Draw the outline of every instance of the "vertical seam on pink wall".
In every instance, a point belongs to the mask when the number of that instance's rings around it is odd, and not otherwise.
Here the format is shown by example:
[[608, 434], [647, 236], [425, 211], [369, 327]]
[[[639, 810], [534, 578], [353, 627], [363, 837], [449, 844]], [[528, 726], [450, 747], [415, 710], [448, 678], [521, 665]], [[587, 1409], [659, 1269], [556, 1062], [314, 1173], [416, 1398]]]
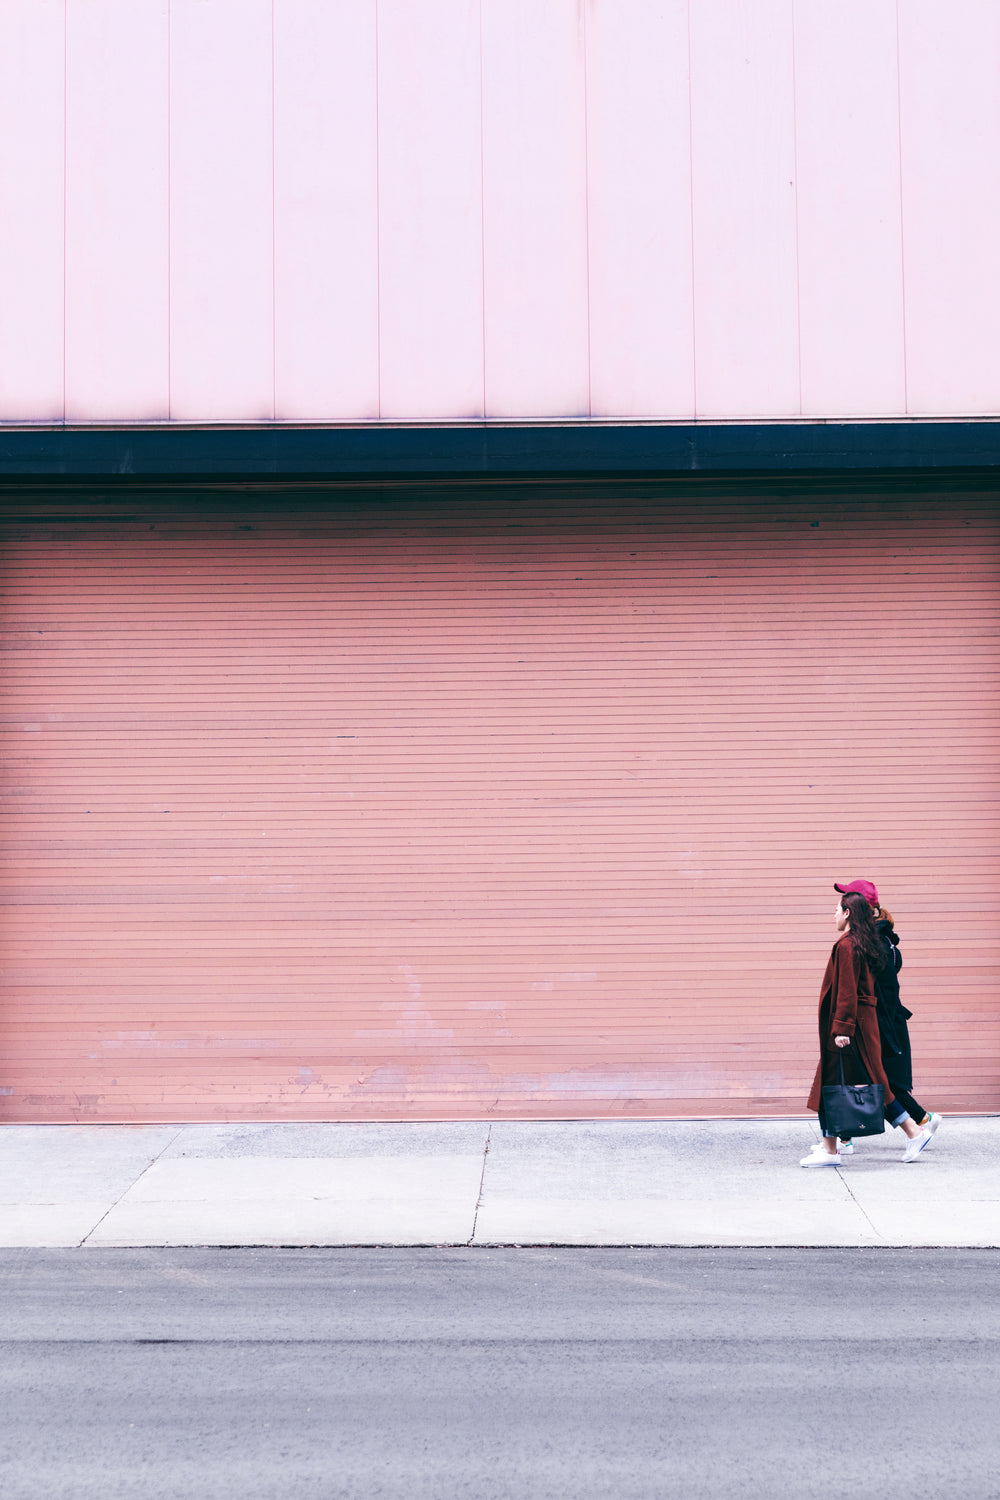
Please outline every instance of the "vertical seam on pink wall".
[[277, 356], [276, 279], [276, 191], [275, 187], [276, 169], [275, 56], [275, 2], [271, 0], [270, 15], [271, 25], [271, 139], [272, 249], [272, 420], [276, 420], [276, 360]]
[[587, 296], [586, 307], [587, 329], [588, 395], [588, 417], [593, 417], [592, 384], [592, 334], [590, 236], [591, 229], [590, 208], [589, 139], [589, 85], [588, 62], [588, 29], [587, 20], [589, 0], [583, 0], [581, 11], [583, 23], [584, 145], [585, 185], [585, 255]]
[[900, 251], [903, 373], [904, 387], [904, 413], [909, 414], [908, 386], [907, 313], [905, 259], [903, 176], [902, 111], [900, 22], [898, 0], [895, 6], [896, 38], [897, 110], [897, 139], [899, 194], [899, 241]]
[[693, 147], [693, 77], [691, 31], [691, 0], [687, 2], [687, 40], [688, 62], [687, 77], [689, 128], [689, 206], [691, 278], [691, 357], [692, 379], [692, 416], [697, 419], [698, 414], [697, 358], [695, 254], [695, 229], [694, 206], [695, 185]]
[[167, 255], [167, 421], [172, 420], [172, 184], [171, 169], [172, 119], [171, 102], [172, 0], [167, 0], [167, 19], [166, 98], [167, 168], [166, 181]]
[[480, 187], [481, 229], [481, 311], [482, 333], [482, 412], [484, 420], [488, 417], [487, 399], [486, 318], [486, 292], [485, 155], [484, 82], [483, 41], [483, 0], [479, 0], [478, 10], [479, 20], [479, 79], [480, 101]]
[[379, 57], [379, 9], [378, 0], [374, 0], [373, 14], [374, 18], [375, 89], [376, 159], [376, 319], [377, 357], [376, 363], [377, 381], [377, 408], [378, 420], [382, 418], [381, 397], [381, 244], [380, 158], [380, 80]]
[[63, 255], [62, 278], [62, 421], [66, 423], [67, 351], [67, 252], [68, 206], [68, 12], [69, 0], [63, 0], [63, 67], [64, 71], [63, 88], [63, 162], [62, 247]]
[[796, 0], [791, 0], [791, 47], [793, 126], [793, 192], [795, 235], [795, 280], [796, 302], [797, 366], [797, 381], [799, 393], [799, 416], [803, 414], [801, 313], [801, 275], [799, 221], [799, 169], [798, 165], [797, 92], [796, 12]]

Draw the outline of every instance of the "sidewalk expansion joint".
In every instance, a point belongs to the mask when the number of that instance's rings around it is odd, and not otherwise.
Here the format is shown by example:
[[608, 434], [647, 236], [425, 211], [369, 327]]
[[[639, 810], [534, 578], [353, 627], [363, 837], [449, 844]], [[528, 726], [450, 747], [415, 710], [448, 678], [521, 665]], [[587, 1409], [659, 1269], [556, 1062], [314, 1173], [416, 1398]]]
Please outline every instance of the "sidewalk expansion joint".
[[181, 1125], [174, 1136], [161, 1149], [142, 1169], [136, 1177], [124, 1190], [83, 1237], [76, 1248], [82, 1248], [109, 1215], [122, 1201], [146, 1173], [162, 1156], [167, 1150], [171, 1148], [184, 1132], [186, 1125]]
[[478, 1196], [475, 1206], [472, 1230], [466, 1245], [471, 1247], [475, 1240], [479, 1212], [483, 1201], [485, 1177], [487, 1158], [489, 1153], [492, 1128], [492, 1121], [488, 1126], [483, 1155], [483, 1162]]

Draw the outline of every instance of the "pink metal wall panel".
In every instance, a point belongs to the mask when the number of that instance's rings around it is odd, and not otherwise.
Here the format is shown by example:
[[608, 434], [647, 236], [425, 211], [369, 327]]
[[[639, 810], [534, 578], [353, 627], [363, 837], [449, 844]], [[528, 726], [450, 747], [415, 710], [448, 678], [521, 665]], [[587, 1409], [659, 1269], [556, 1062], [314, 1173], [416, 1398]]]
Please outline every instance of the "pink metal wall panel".
[[168, 281], [168, 0], [67, 0], [66, 339], [66, 420], [164, 420], [169, 416]]
[[65, 21], [64, 0], [5, 0], [0, 10], [0, 421], [61, 421], [64, 415], [64, 167]]
[[850, 416], [899, 413], [905, 409], [902, 253], [895, 0], [843, 0], [834, 7], [816, 0], [796, 0], [795, 21], [797, 202], [802, 399], [803, 414]]
[[170, 147], [171, 416], [184, 420], [267, 420], [274, 415], [273, 292], [272, 65], [271, 0], [171, 0]]
[[479, 0], [378, 0], [380, 378], [381, 416], [392, 419], [482, 417], [484, 411], [482, 186]]
[[483, 0], [483, 121], [485, 288], [486, 410], [489, 417], [586, 416], [590, 411], [589, 369], [584, 8], [578, 0]]
[[922, 0], [908, 0], [899, 7], [904, 249], [909, 411], [919, 414], [1000, 413], [1000, 275], [997, 270], [1000, 235], [1000, 7], [992, 0], [967, 0], [945, 7]]
[[1000, 414], [1000, 280], [994, 272], [1000, 225], [1000, 11], [992, 0], [912, 1], [814, 0], [266, 0], [0, 0], [0, 421], [333, 420], [559, 417], [719, 418]]
[[275, 0], [275, 414], [279, 420], [358, 420], [378, 417], [378, 249], [376, 53], [375, 0], [354, 0], [349, 6], [324, 0]]
[[687, 0], [589, 0], [587, 15], [587, 98], [588, 218], [592, 416], [692, 415], [694, 410], [690, 158]]
[[702, 416], [760, 416], [800, 413], [797, 304], [792, 0], [699, 0], [691, 6], [691, 61], [695, 327], [697, 413]]

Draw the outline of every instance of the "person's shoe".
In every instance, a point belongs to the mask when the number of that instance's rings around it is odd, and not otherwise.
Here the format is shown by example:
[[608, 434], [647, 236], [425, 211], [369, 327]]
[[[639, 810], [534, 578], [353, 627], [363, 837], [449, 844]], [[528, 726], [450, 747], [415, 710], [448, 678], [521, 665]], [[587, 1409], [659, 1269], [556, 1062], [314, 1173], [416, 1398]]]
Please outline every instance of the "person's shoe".
[[839, 1147], [839, 1153], [842, 1155], [854, 1155], [855, 1149], [852, 1141], [848, 1140], [849, 1141], [841, 1141]]
[[814, 1167], [837, 1166], [841, 1164], [841, 1157], [839, 1153], [830, 1153], [820, 1145], [807, 1156], [801, 1159], [800, 1166], [805, 1167]]
[[929, 1144], [933, 1138], [933, 1134], [929, 1128], [925, 1127], [918, 1136], [909, 1140], [901, 1160], [905, 1163], [914, 1161]]
[[932, 1136], [936, 1134], [942, 1122], [943, 1117], [939, 1114], [932, 1112], [928, 1116], [927, 1120], [923, 1128], [931, 1133]]

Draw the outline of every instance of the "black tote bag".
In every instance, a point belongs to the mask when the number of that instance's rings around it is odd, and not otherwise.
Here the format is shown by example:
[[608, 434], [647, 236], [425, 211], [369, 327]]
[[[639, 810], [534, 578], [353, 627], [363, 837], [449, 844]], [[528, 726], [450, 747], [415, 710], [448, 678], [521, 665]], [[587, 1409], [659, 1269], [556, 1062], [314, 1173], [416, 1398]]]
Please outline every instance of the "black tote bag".
[[[884, 1102], [884, 1087], [869, 1081], [857, 1084], [845, 1082], [843, 1052], [848, 1049], [838, 1049], [840, 1076], [839, 1084], [823, 1085], [821, 1091], [826, 1131], [832, 1135], [849, 1137], [874, 1135], [885, 1132]], [[856, 1051], [855, 1056], [864, 1078], [868, 1076]]]

